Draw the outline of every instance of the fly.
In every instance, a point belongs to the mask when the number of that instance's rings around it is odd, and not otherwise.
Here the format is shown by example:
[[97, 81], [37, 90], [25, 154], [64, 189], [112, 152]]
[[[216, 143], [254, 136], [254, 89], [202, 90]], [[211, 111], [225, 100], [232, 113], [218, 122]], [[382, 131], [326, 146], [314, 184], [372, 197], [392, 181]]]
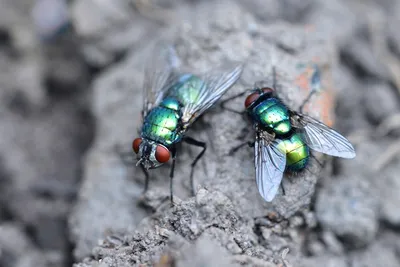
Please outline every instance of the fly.
[[[306, 168], [309, 163], [310, 155], [310, 149], [319, 152], [336, 157], [347, 158], [354, 158], [356, 155], [354, 148], [348, 140], [337, 132], [323, 123], [313, 118], [302, 113], [302, 104], [299, 112], [288, 109], [284, 103], [277, 96], [274, 88], [276, 88], [276, 74], [275, 67], [273, 67], [273, 88], [259, 86], [255, 85], [245, 100], [245, 112], [240, 112], [224, 107], [223, 104], [238, 97], [243, 96], [246, 92], [241, 93], [223, 101], [222, 105], [225, 109], [242, 114], [246, 113], [253, 124], [255, 131], [255, 141], [244, 143], [234, 148], [232, 152], [247, 144], [254, 147], [254, 152], [256, 176], [256, 182], [260, 195], [268, 202], [272, 201], [277, 193], [285, 172], [299, 172]], [[307, 96], [305, 102], [309, 101], [311, 97], [317, 90], [319, 81], [319, 71], [316, 70], [312, 77], [312, 89], [309, 96]]]
[[142, 112], [143, 122], [140, 132], [140, 136], [133, 141], [132, 146], [133, 150], [137, 155], [138, 162], [145, 175], [145, 185], [144, 192], [147, 192], [149, 179], [148, 170], [157, 168], [172, 159], [172, 164], [170, 170], [170, 199], [172, 204], [173, 194], [173, 182], [176, 154], [176, 144], [183, 142], [203, 149], [192, 162], [190, 176], [192, 192], [194, 196], [194, 184], [193, 180], [194, 168], [199, 159], [203, 156], [206, 150], [206, 143], [186, 136], [186, 132], [191, 126], [202, 114], [216, 103], [220, 98], [239, 78], [242, 72], [242, 65], [237, 63], [231, 63], [226, 66], [198, 75], [181, 71], [179, 64], [179, 59], [172, 45], [157, 45], [157, 49], [153, 54], [146, 67], [143, 89], [144, 96]]

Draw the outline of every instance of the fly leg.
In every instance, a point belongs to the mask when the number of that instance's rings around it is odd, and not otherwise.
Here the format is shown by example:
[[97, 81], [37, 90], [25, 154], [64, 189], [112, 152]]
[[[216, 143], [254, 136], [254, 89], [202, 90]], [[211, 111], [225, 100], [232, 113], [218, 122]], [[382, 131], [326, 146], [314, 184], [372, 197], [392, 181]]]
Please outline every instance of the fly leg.
[[324, 165], [324, 162], [322, 162], [318, 159], [314, 155], [310, 154], [310, 158], [314, 159], [313, 160], [313, 164], [309, 164], [309, 167], [305, 169], [313, 175], [318, 175], [320, 174], [320, 170], [323, 169]]
[[284, 187], [282, 181], [280, 185], [280, 186], [282, 190], [282, 194], [285, 196], [286, 195], [286, 191]]
[[231, 149], [230, 150], [228, 155], [231, 156], [238, 151], [238, 150], [247, 145], [250, 147], [254, 147], [255, 142], [253, 141], [248, 141], [244, 142], [236, 146]]
[[323, 169], [324, 164], [313, 155], [310, 155], [317, 163], [321, 169], [322, 167]]
[[311, 98], [316, 92], [315, 90], [312, 90], [308, 95], [299, 108], [299, 112], [302, 113], [303, 113], [304, 106], [308, 103], [306, 102], [309, 102]]
[[173, 183], [174, 173], [176, 158], [176, 149], [174, 146], [171, 150], [172, 158], [172, 163], [170, 171], [170, 199], [171, 207], [173, 204]]
[[[121, 151], [121, 149], [117, 144], [114, 148], [115, 152], [117, 153], [120, 158], [122, 162], [126, 167], [130, 167], [134, 165], [135, 156], [134, 155], [132, 152]], [[149, 176], [148, 172], [144, 167], [144, 166], [140, 164], [140, 167], [145, 177], [144, 189], [142, 194], [144, 195], [147, 191], [149, 186]]]
[[143, 195], [146, 194], [147, 191], [149, 186], [149, 176], [148, 172], [144, 167], [144, 166], [140, 164], [142, 172], [144, 173], [145, 177], [145, 181], [143, 193], [142, 193]]
[[317, 64], [313, 64], [312, 69], [313, 67], [313, 72], [311, 76], [310, 78], [309, 76], [309, 82], [311, 86], [311, 90], [310, 92], [303, 102], [299, 108], [299, 112], [302, 113], [303, 113], [304, 106], [309, 102], [312, 96], [317, 93], [321, 90], [321, 74], [319, 68]]
[[225, 105], [226, 103], [231, 101], [237, 98], [241, 97], [247, 93], [248, 92], [244, 91], [236, 95], [230, 97], [220, 102], [221, 108], [228, 111], [238, 114], [242, 114], [241, 115], [245, 114], [245, 111], [238, 111], [228, 107], [225, 107]]
[[186, 142], [187, 144], [203, 148], [201, 152], [199, 153], [191, 164], [191, 171], [190, 175], [191, 191], [193, 197], [195, 195], [194, 176], [194, 168], [199, 159], [203, 156], [206, 150], [207, 146], [205, 142], [198, 141], [190, 137], [184, 137], [182, 141]]

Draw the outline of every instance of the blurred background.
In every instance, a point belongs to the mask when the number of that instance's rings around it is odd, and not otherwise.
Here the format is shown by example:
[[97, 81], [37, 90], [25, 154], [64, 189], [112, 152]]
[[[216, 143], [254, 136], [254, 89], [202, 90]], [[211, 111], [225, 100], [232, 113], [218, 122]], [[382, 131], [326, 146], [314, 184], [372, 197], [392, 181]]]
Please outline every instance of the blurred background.
[[[331, 0], [250, 0], [246, 1], [184, 0], [0, 0], [0, 267], [50, 266], [65, 267], [81, 262], [75, 266], [135, 266], [156, 261], [163, 251], [155, 246], [168, 247], [166, 240], [147, 236], [137, 226], [147, 224], [142, 220], [159, 209], [158, 195], [169, 195], [167, 178], [160, 178], [145, 208], [137, 204], [144, 182], [133, 182], [131, 174], [141, 173], [122, 167], [111, 147], [122, 143], [128, 151], [139, 126], [141, 98], [141, 69], [147, 60], [141, 53], [156, 37], [177, 35], [181, 46], [201, 47], [199, 54], [191, 53], [190, 59], [194, 65], [203, 52], [210, 55], [204, 66], [218, 60], [220, 55], [233, 58], [252, 57], [255, 66], [263, 57], [252, 43], [271, 44], [293, 58], [302, 57], [296, 52], [316, 47], [321, 55], [329, 54], [329, 69], [333, 77], [330, 85], [337, 96], [328, 103], [334, 105], [335, 127], [352, 141], [356, 148], [357, 158], [351, 161], [329, 161], [330, 174], [307, 185], [311, 193], [303, 200], [294, 198], [295, 208], [277, 204], [271, 209], [283, 216], [277, 227], [259, 225], [255, 217], [265, 217], [270, 209], [262, 204], [257, 212], [242, 216], [243, 225], [228, 232], [234, 245], [216, 238], [227, 246], [226, 262], [220, 264], [210, 251], [195, 254], [210, 245], [201, 243], [191, 251], [203, 262], [207, 258], [207, 266], [230, 266], [234, 264], [249, 266], [338, 266], [355, 267], [400, 266], [400, 182], [399, 175], [400, 131], [400, 0]], [[157, 213], [164, 228], [191, 241], [197, 240], [200, 235], [183, 232], [184, 222], [170, 219], [190, 212], [187, 192], [182, 194], [183, 208], [166, 216]], [[188, 173], [190, 161], [181, 164], [182, 177]], [[251, 153], [244, 153], [242, 160], [252, 167]], [[230, 206], [223, 208], [241, 216], [243, 212]], [[298, 37], [300, 28], [313, 37]], [[201, 266], [182, 260], [179, 266]], [[235, 204], [229, 187], [224, 193]], [[186, 192], [188, 186], [180, 185], [178, 192]], [[219, 166], [204, 164], [219, 173]], [[244, 78], [253, 77], [251, 68]], [[213, 196], [211, 202], [224, 201]], [[286, 258], [287, 248], [294, 252]], [[233, 130], [226, 137], [228, 144]], [[213, 191], [211, 183], [207, 190]]]

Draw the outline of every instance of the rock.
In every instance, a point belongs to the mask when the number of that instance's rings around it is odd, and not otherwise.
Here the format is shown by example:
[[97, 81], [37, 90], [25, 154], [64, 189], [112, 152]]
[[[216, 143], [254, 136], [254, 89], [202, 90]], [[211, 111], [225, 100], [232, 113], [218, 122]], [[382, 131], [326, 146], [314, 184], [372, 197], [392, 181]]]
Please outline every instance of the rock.
[[[68, 263], [69, 241], [66, 220], [77, 191], [80, 167], [80, 157], [90, 141], [93, 132], [90, 115], [85, 107], [82, 95], [76, 94], [77, 100], [72, 97], [53, 102], [48, 93], [54, 87], [45, 83], [46, 71], [44, 59], [34, 35], [30, 33], [31, 29], [29, 18], [31, 5], [20, 1], [3, 1], [1, 5], [8, 7], [1, 10], [2, 29], [7, 35], [1, 43], [0, 62], [0, 107], [0, 141], [1, 175], [0, 202], [3, 219], [28, 230], [26, 236], [39, 254], [43, 254], [51, 266], [59, 266]], [[15, 21], [12, 27], [6, 27], [10, 21]], [[27, 266], [35, 263], [29, 263], [29, 259], [24, 259]], [[67, 59], [58, 61], [61, 66]], [[5, 9], [10, 12], [5, 15]], [[9, 17], [14, 14], [14, 18]]]
[[[395, 91], [386, 84], [382, 83], [373, 83], [369, 82], [365, 89], [364, 98], [364, 105], [365, 113], [371, 121], [371, 122], [375, 124], [379, 124], [390, 117], [397, 113], [399, 109], [399, 105]], [[379, 103], [384, 103], [384, 105], [377, 104]]]
[[117, 56], [136, 46], [140, 46], [140, 42], [146, 43], [146, 40], [150, 40], [148, 33], [156, 34], [157, 29], [156, 24], [150, 20], [146, 21], [134, 9], [131, 3], [122, 0], [112, 1], [79, 0], [72, 3], [71, 12], [71, 19], [78, 36], [86, 41], [82, 50], [85, 59], [93, 66], [99, 68], [103, 67], [113, 62]]
[[338, 255], [342, 254], [344, 250], [343, 245], [334, 234], [334, 233], [326, 231], [322, 234], [322, 241], [323, 241], [325, 245], [327, 250], [332, 253], [336, 255]]
[[[364, 101], [365, 97], [365, 88], [369, 86], [369, 85], [358, 80], [348, 67], [342, 65], [337, 68], [335, 68], [333, 73], [335, 82], [335, 85], [338, 89], [336, 114], [339, 119], [335, 121], [335, 128], [339, 130], [343, 135], [348, 136], [356, 132], [369, 130], [370, 124], [365, 115], [365, 109], [357, 108], [355, 107], [361, 106], [365, 107]], [[347, 162], [352, 165], [353, 160], [348, 161], [340, 161], [343, 162]], [[359, 156], [358, 150], [357, 153], [356, 161]], [[343, 133], [342, 128], [347, 131]]]
[[80, 154], [89, 141], [91, 132], [86, 128], [89, 124], [80, 128], [79, 123], [85, 124], [84, 117], [77, 118], [85, 114], [79, 112], [77, 105], [70, 106], [60, 103], [58, 107], [49, 108], [47, 115], [35, 113], [36, 118], [28, 117], [23, 118], [18, 114], [13, 114], [9, 111], [1, 123], [0, 140], [4, 168], [9, 181], [5, 183], [0, 190], [0, 201], [11, 218], [18, 221], [27, 228], [31, 229], [32, 237], [36, 239], [38, 245], [44, 250], [57, 251], [61, 254], [61, 261], [66, 260], [63, 253], [67, 250], [69, 243], [66, 235], [66, 217], [71, 205], [71, 201], [76, 194], [77, 173], [79, 169]]
[[304, 18], [303, 23], [306, 23], [310, 25], [310, 29], [314, 32], [318, 32], [319, 35], [326, 35], [333, 39], [336, 44], [340, 47], [351, 38], [348, 38], [353, 35], [357, 28], [362, 22], [362, 17], [357, 15], [357, 8], [354, 8], [354, 5], [343, 0], [339, 0], [331, 1], [329, 5], [326, 5], [324, 1], [318, 0], [320, 1], [314, 1], [310, 14]]
[[83, 93], [87, 89], [90, 76], [89, 69], [82, 57], [82, 52], [78, 49], [81, 45], [79, 40], [70, 28], [52, 40], [42, 44], [41, 50], [44, 61], [43, 64], [43, 79], [46, 86], [47, 94], [52, 97], [60, 97]]
[[323, 229], [334, 232], [340, 238], [346, 242], [347, 246], [353, 248], [357, 248], [365, 246], [372, 242], [375, 237], [378, 230], [378, 203], [370, 184], [361, 177], [357, 178], [338, 177], [331, 183], [326, 185], [318, 195], [316, 205], [316, 215]]
[[396, 29], [395, 25], [400, 22], [399, 12], [400, 10], [400, 5], [399, 3], [395, 1], [391, 6], [390, 4], [390, 11], [388, 18], [387, 27], [389, 41], [395, 53], [398, 54], [400, 53], [400, 38], [398, 34], [396, 33]]
[[316, 257], [312, 257], [304, 259], [301, 262], [298, 266], [311, 267], [316, 267], [321, 266], [322, 263], [325, 267], [347, 267], [348, 265], [345, 258], [328, 255], [322, 255], [324, 256]]
[[[146, 54], [133, 52], [131, 57], [97, 79], [93, 86], [95, 97], [93, 111], [98, 120], [99, 135], [88, 159], [97, 158], [96, 161], [87, 160], [86, 170], [96, 169], [96, 172], [88, 171], [80, 194], [85, 200], [79, 202], [73, 218], [74, 237], [84, 241], [86, 248], [81, 252], [80, 240], [77, 245], [76, 255], [83, 255], [89, 252], [90, 244], [94, 245], [108, 227], [115, 228], [128, 227], [128, 222], [138, 221], [143, 213], [138, 211], [132, 216], [132, 192], [140, 192], [137, 186], [120, 176], [116, 179], [113, 170], [124, 176], [124, 167], [105, 167], [115, 163], [107, 163], [116, 160], [115, 156], [108, 156], [99, 151], [112, 152], [115, 142], [129, 143], [133, 138], [140, 121], [131, 119], [139, 117], [141, 108], [140, 97], [135, 104], [133, 95], [140, 94], [140, 64]], [[251, 21], [250, 16], [233, 16], [227, 21], [220, 21], [217, 16], [207, 24], [197, 26], [199, 35], [191, 35], [189, 31], [176, 39], [175, 43], [179, 54], [184, 56], [189, 66], [200, 71], [208, 65], [223, 61], [228, 58], [238, 60], [251, 56], [247, 60], [254, 63], [247, 68], [243, 79], [253, 84], [257, 79], [270, 75], [263, 70], [273, 68], [259, 61], [260, 57], [266, 59], [276, 57], [275, 61], [266, 60], [268, 64], [279, 60], [278, 71], [285, 69], [295, 77], [305, 69], [296, 70], [296, 63], [300, 60], [292, 57], [273, 45], [265, 45], [264, 39], [268, 38], [281, 42], [287, 42], [276, 37], [276, 31], [284, 32], [290, 26], [282, 24], [269, 28], [262, 29], [263, 35], [254, 39], [246, 33], [248, 21]], [[209, 123], [217, 126], [222, 119], [225, 123], [219, 127], [214, 127], [215, 143], [219, 142], [219, 147], [215, 149], [214, 156], [219, 155], [219, 164], [215, 165], [212, 153], [207, 155], [207, 166], [209, 178], [197, 182], [224, 193], [234, 200], [239, 212], [249, 216], [256, 214], [265, 214], [264, 207], [271, 207], [260, 198], [254, 183], [254, 173], [251, 153], [239, 154], [234, 159], [224, 155], [230, 148], [228, 140], [233, 140], [238, 128], [233, 127], [239, 118], [221, 112], [209, 119]], [[275, 210], [288, 217], [302, 206], [309, 202], [315, 177], [307, 176], [298, 179], [291, 185], [287, 185], [288, 196], [282, 197], [276, 203]], [[313, 53], [322, 53], [323, 47], [319, 41], [318, 45], [304, 35], [301, 28], [297, 28], [294, 39], [298, 38], [302, 45], [294, 47], [301, 56], [301, 62], [311, 58]], [[176, 165], [175, 192], [178, 197], [185, 197], [188, 193], [186, 186], [182, 186], [181, 181], [188, 183], [187, 176], [189, 169], [190, 159], [185, 160], [185, 150]], [[296, 87], [290, 87], [286, 77], [278, 82], [282, 88], [282, 93], [287, 99], [289, 105], [298, 106], [299, 97], [295, 100], [292, 96]], [[244, 170], [248, 169], [249, 173], [232, 172], [231, 166], [241, 157], [246, 157], [246, 162], [241, 161]], [[103, 210], [107, 207], [120, 198], [119, 204], [118, 215]], [[100, 217], [93, 214], [95, 210], [104, 217], [102, 223], [88, 222], [87, 219]], [[214, 11], [216, 15], [226, 11], [225, 6], [217, 4]], [[150, 187], [155, 188], [155, 181], [167, 192], [168, 187], [156, 180], [151, 180]], [[237, 6], [231, 5], [231, 14], [238, 14], [242, 12]], [[229, 94], [233, 94], [242, 90], [238, 86], [233, 88]], [[206, 51], [211, 44], [221, 48], [211, 51]], [[219, 179], [215, 179], [210, 171], [222, 174]], [[151, 172], [153, 177], [161, 173], [162, 168]], [[130, 218], [117, 223], [114, 218]], [[127, 189], [113, 192], [115, 187]], [[241, 209], [250, 205], [253, 209]], [[124, 195], [116, 199], [115, 194]], [[86, 233], [88, 237], [78, 238]], [[244, 179], [250, 182], [238, 182]], [[255, 54], [249, 53], [252, 48]], [[112, 194], [107, 197], [101, 194]], [[194, 46], [195, 42], [202, 46]], [[199, 134], [192, 133], [195, 138]], [[237, 188], [241, 183], [241, 191]], [[102, 164], [96, 163], [98, 159]], [[98, 233], [93, 235], [88, 233]], [[135, 176], [140, 177], [139, 173]]]
[[352, 162], [346, 161], [341, 163], [340, 172], [357, 174], [370, 184], [373, 189], [371, 193], [376, 200], [379, 208], [378, 213], [380, 219], [391, 225], [395, 226], [399, 224], [399, 219], [397, 206], [398, 198], [396, 193], [398, 188], [397, 173], [398, 160], [394, 158], [390, 159], [383, 165], [380, 163], [382, 158], [386, 156], [381, 151], [393, 147], [393, 142], [384, 138], [382, 138], [372, 143], [368, 138], [367, 140], [358, 144], [356, 149], [357, 153], [357, 157]]
[[[134, 125], [128, 125], [132, 118], [140, 116], [140, 104], [132, 105], [131, 99], [135, 101], [135, 97], [124, 99], [123, 95], [136, 93], [130, 89], [139, 90], [138, 77], [134, 75], [140, 71], [133, 71], [132, 66], [126, 65], [111, 71], [98, 79], [94, 84], [95, 96], [93, 107], [94, 116], [98, 119], [97, 127], [98, 131], [97, 138], [95, 145], [87, 155], [85, 163], [85, 173], [78, 204], [70, 220], [71, 231], [76, 245], [74, 255], [79, 259], [90, 253], [92, 249], [107, 233], [116, 230], [126, 229], [138, 222], [145, 216], [145, 211], [137, 208], [136, 202], [142, 189], [134, 185], [130, 179], [131, 174], [114, 151], [114, 144], [119, 140], [130, 140], [131, 134], [135, 134]], [[126, 101], [127, 108], [119, 111], [117, 107]], [[136, 172], [139, 177], [143, 180], [142, 172]], [[121, 125], [127, 125], [131, 129], [124, 129]]]
[[279, 19], [281, 15], [281, 5], [280, 1], [272, 0], [264, 1], [256, 0], [252, 0], [245, 3], [244, 2], [240, 2], [246, 10], [252, 13], [258, 19], [264, 21], [271, 21]]
[[366, 250], [365, 251], [357, 252], [352, 253], [349, 257], [349, 262], [350, 266], [355, 267], [368, 267], [383, 266], [392, 267], [399, 266], [400, 263], [394, 250], [390, 248], [383, 246], [378, 243], [376, 243]]
[[50, 39], [59, 33], [65, 27], [69, 24], [69, 15], [67, 2], [64, 0], [38, 0], [35, 4], [32, 10], [32, 15], [35, 26], [38, 33], [42, 38], [46, 39]]
[[177, 266], [181, 267], [190, 266], [199, 267], [204, 266], [217, 267], [222, 266], [220, 267], [229, 266], [238, 267], [239, 265], [233, 262], [229, 256], [231, 256], [217, 244], [209, 239], [202, 237], [196, 241], [196, 244], [182, 251], [183, 260], [178, 261]]
[[[198, 194], [197, 200], [191, 199], [181, 202], [171, 209], [164, 212], [160, 211], [150, 218], [145, 219], [139, 226], [140, 231], [132, 235], [110, 239], [106, 239], [97, 247], [93, 251], [93, 259], [88, 258], [83, 261], [86, 265], [75, 265], [76, 267], [95, 266], [99, 262], [110, 264], [116, 264], [120, 266], [127, 266], [131, 264], [150, 264], [166, 260], [163, 255], [168, 255], [176, 262], [178, 266], [187, 266], [187, 262], [191, 260], [194, 266], [205, 264], [209, 266], [229, 266], [234, 263], [228, 252], [232, 252], [232, 246], [229, 240], [237, 244], [239, 249], [237, 253], [250, 256], [256, 262], [269, 262], [261, 247], [257, 246], [255, 236], [251, 229], [251, 223], [244, 220], [235, 211], [230, 200], [220, 192], [211, 192], [201, 189]], [[115, 242], [115, 239], [122, 241]], [[218, 255], [217, 258], [211, 255]]]
[[[397, 168], [399, 162], [394, 158], [377, 170], [378, 163], [396, 143], [397, 129], [390, 132], [390, 136], [375, 138], [376, 124], [398, 111], [398, 99], [395, 89], [400, 84], [396, 76], [400, 44], [398, 29], [400, 4], [395, 0], [376, 1], [291, 1], [141, 0], [68, 0], [68, 15], [63, 0], [0, 0], [0, 266], [67, 266], [74, 262], [80, 267], [135, 266], [141, 264], [160, 266], [261, 266], [266, 267], [322, 266], [399, 266], [400, 249]], [[171, 40], [187, 68], [199, 72], [214, 67], [227, 60], [245, 61], [246, 65], [242, 78], [228, 92], [225, 98], [252, 87], [254, 82], [261, 79], [272, 85], [272, 65], [277, 67], [277, 91], [289, 108], [298, 109], [311, 87], [309, 80], [315, 62], [322, 71], [320, 93], [314, 96], [305, 111], [335, 128], [354, 142], [357, 153], [356, 159], [327, 161], [322, 173], [314, 163], [305, 173], [283, 178], [286, 195], [279, 193], [272, 203], [264, 203], [255, 186], [252, 148], [244, 148], [231, 157], [226, 154], [233, 146], [253, 137], [240, 128], [251, 129], [245, 118], [214, 106], [187, 134], [208, 143], [207, 151], [195, 170], [196, 197], [191, 197], [189, 180], [190, 164], [200, 150], [183, 145], [179, 150], [174, 181], [174, 207], [169, 206], [169, 165], [152, 171], [149, 191], [142, 196], [144, 177], [139, 168], [124, 166], [115, 150], [116, 144], [131, 155], [131, 143], [140, 125], [142, 70], [151, 53], [150, 47], [158, 38]], [[32, 7], [44, 3], [59, 7], [46, 14], [47, 6], [32, 19]], [[244, 98], [230, 102], [229, 106], [238, 110], [243, 109]], [[48, 30], [50, 39], [41, 39], [37, 29]], [[62, 27], [70, 17], [72, 27]]]
[[398, 205], [400, 198], [397, 193], [400, 187], [400, 183], [398, 178], [397, 171], [398, 162], [394, 162], [387, 167], [382, 171], [382, 177], [377, 185], [379, 189], [380, 211], [382, 219], [388, 223], [394, 226], [400, 225], [400, 211]]
[[23, 229], [16, 225], [8, 224], [2, 223], [4, 224], [0, 224], [0, 250], [1, 252], [0, 263], [2, 266], [17, 267], [25, 267], [44, 266], [42, 267], [50, 266], [44, 255], [40, 253], [40, 252], [24, 233]]
[[[224, 111], [210, 112], [203, 120], [212, 130], [200, 131], [201, 121], [189, 135], [200, 140], [210, 140], [210, 148], [195, 170], [196, 188], [207, 188], [207, 194], [201, 189], [197, 192], [196, 201], [188, 200], [190, 164], [197, 150], [183, 146], [178, 155], [173, 186], [178, 206], [169, 211], [163, 211], [156, 203], [169, 194], [167, 173], [169, 165], [151, 171], [150, 190], [144, 197], [144, 204], [159, 213], [157, 226], [168, 229], [188, 240], [196, 240], [203, 233], [220, 239], [220, 244], [232, 251], [239, 251], [265, 259], [272, 253], [256, 245], [250, 224], [255, 217], [274, 212], [285, 218], [289, 217], [310, 203], [316, 177], [308, 173], [284, 182], [287, 193], [286, 197], [279, 195], [273, 203], [265, 203], [258, 193], [254, 179], [253, 153], [245, 149], [230, 157], [226, 155], [240, 131], [238, 125], [248, 126], [240, 117]], [[137, 223], [146, 216], [146, 211], [136, 205], [143, 186], [143, 176], [139, 169], [133, 169], [133, 180], [114, 152], [115, 145], [121, 145], [128, 153], [131, 148], [130, 142], [137, 136], [137, 129], [140, 125], [141, 95], [142, 66], [152, 52], [149, 47], [141, 50], [133, 49], [125, 59], [100, 75], [93, 84], [94, 99], [92, 109], [97, 121], [97, 136], [85, 162], [85, 175], [76, 208], [71, 218], [72, 239], [76, 244], [74, 255], [79, 259], [87, 256], [100, 239], [104, 239], [109, 233], [120, 232], [125, 233], [131, 229], [138, 229]], [[337, 56], [328, 41], [307, 34], [304, 28], [282, 23], [269, 26], [258, 25], [258, 35], [248, 34], [248, 25], [256, 23], [250, 14], [244, 14], [239, 5], [216, 2], [210, 7], [211, 3], [199, 4], [198, 9], [188, 21], [196, 21], [205, 9], [210, 13], [207, 23], [179, 25], [179, 35], [170, 37], [179, 55], [190, 69], [198, 73], [227, 60], [252, 62], [246, 68], [241, 81], [229, 91], [228, 96], [242, 91], [246, 87], [239, 85], [251, 86], [259, 79], [265, 79], [271, 84], [272, 63], [277, 67], [279, 92], [290, 107], [298, 108], [310, 87], [308, 74], [311, 70], [310, 63], [317, 55], [325, 66], [323, 80], [326, 89], [307, 106], [310, 113], [328, 122], [332, 122], [330, 95], [332, 88], [329, 80], [330, 62]], [[283, 240], [278, 247], [272, 240], [268, 244], [276, 250], [281, 250], [287, 241]], [[243, 107], [235, 101], [232, 106]], [[242, 221], [247, 223], [241, 232]], [[224, 231], [210, 230], [215, 227]], [[231, 166], [242, 166], [239, 170]], [[222, 16], [228, 12], [230, 17]], [[294, 55], [287, 51], [296, 51]], [[146, 220], [139, 225], [146, 225]]]

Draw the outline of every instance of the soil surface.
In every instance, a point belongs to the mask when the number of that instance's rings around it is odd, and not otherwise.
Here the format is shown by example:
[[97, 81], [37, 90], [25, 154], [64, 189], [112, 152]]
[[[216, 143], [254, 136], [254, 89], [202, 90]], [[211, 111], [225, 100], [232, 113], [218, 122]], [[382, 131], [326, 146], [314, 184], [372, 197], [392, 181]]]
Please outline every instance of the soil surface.
[[[400, 24], [400, 1], [251, 0], [247, 1], [221, 0], [115, 0], [111, 1], [85, 0], [40, 0], [42, 6], [35, 6], [35, 1], [0, 0], [0, 205], [0, 267], [66, 267], [184, 266], [361, 267], [400, 267], [400, 166], [400, 96], [400, 35], [396, 26]], [[358, 156], [351, 160], [331, 158], [314, 153], [309, 168], [300, 174], [284, 176], [282, 190], [270, 204], [261, 198], [256, 187], [253, 149], [245, 146], [232, 155], [228, 152], [240, 143], [254, 138], [250, 122], [243, 116], [215, 106], [193, 125], [187, 135], [207, 143], [207, 151], [195, 169], [195, 197], [190, 194], [190, 166], [200, 149], [183, 144], [178, 151], [174, 182], [174, 207], [169, 204], [169, 164], [151, 171], [149, 190], [143, 196], [144, 174], [135, 165], [135, 156], [132, 152], [132, 164], [125, 165], [116, 151], [117, 146], [128, 153], [141, 125], [143, 69], [154, 52], [151, 48], [160, 38], [174, 45], [185, 68], [200, 73], [229, 60], [244, 62], [244, 70], [240, 79], [223, 98], [235, 95], [261, 81], [272, 86], [272, 67], [277, 71], [276, 91], [289, 108], [297, 111], [312, 88], [310, 78], [316, 65], [322, 71], [319, 92], [312, 97], [304, 111], [335, 128], [354, 144]], [[244, 97], [228, 103], [235, 110], [243, 110]]]

